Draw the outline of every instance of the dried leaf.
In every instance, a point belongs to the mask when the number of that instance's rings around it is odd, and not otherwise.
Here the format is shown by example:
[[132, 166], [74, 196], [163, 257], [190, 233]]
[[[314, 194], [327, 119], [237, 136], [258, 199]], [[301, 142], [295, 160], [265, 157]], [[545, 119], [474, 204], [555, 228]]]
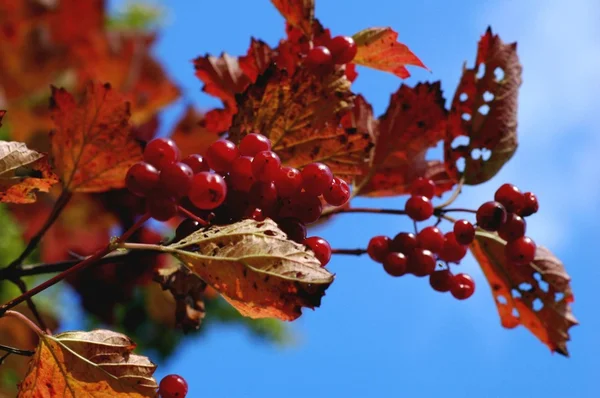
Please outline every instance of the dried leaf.
[[125, 335], [107, 330], [95, 330], [90, 332], [65, 332], [54, 336], [42, 335], [36, 353], [32, 359], [28, 373], [19, 388], [19, 398], [60, 396], [69, 397], [91, 396], [101, 398], [128, 398], [155, 397], [158, 385], [152, 376], [157, 366], [146, 357], [133, 354], [135, 343]]
[[528, 266], [514, 266], [508, 263], [504, 254], [505, 242], [494, 234], [479, 231], [471, 247], [471, 251], [480, 265], [491, 287], [496, 302], [502, 325], [507, 328], [512, 328], [522, 324], [553, 351], [568, 356], [567, 343], [570, 339], [568, 331], [573, 326], [579, 324], [571, 312], [570, 304], [574, 299], [570, 284], [570, 278], [560, 260], [544, 247], [538, 246], [534, 261]]
[[18, 142], [0, 141], [0, 177], [9, 172], [34, 162], [42, 158], [44, 155], [28, 148], [25, 143]]
[[437, 186], [437, 195], [453, 188], [454, 182], [448, 175], [443, 164], [439, 161], [425, 160], [427, 149], [434, 147], [445, 137], [446, 119], [446, 112], [439, 81], [435, 83], [419, 83], [413, 88], [403, 85], [391, 97], [387, 112], [379, 118], [377, 138], [371, 172], [372, 176], [367, 185], [360, 190], [362, 196], [380, 197], [406, 194], [412, 181], [421, 176], [433, 179]]
[[78, 105], [72, 95], [65, 90], [52, 87], [51, 107], [56, 128], [52, 133], [52, 153], [57, 171], [61, 177], [65, 189], [75, 192], [101, 192], [124, 187], [124, 177], [129, 167], [143, 157], [140, 145], [134, 138], [128, 122], [130, 114], [129, 104], [107, 84], [103, 85], [90, 83], [82, 100]]
[[293, 75], [272, 65], [263, 75], [242, 94], [238, 96], [238, 112], [235, 116], [230, 131], [230, 139], [237, 143], [246, 134], [258, 132], [270, 138], [272, 145], [284, 164], [299, 167], [317, 161], [328, 164], [334, 173], [342, 177], [352, 176], [361, 174], [371, 147], [371, 137], [367, 134], [356, 134], [355, 130], [344, 129], [340, 124], [341, 115], [352, 105], [353, 95], [350, 89], [350, 84], [341, 71], [321, 77], [300, 67]]
[[196, 232], [180, 241], [168, 246], [169, 251], [177, 257], [205, 282], [216, 290], [242, 314], [252, 318], [277, 318], [290, 321], [300, 317], [302, 307], [314, 308], [319, 306], [325, 291], [334, 280], [334, 276], [322, 267], [312, 252], [304, 246], [289, 240], [271, 219], [261, 222], [246, 220], [223, 226], [215, 226]]
[[315, 0], [271, 0], [271, 1], [290, 25], [295, 26], [302, 30], [307, 37], [312, 37], [312, 29], [314, 16]]
[[182, 157], [192, 154], [199, 154], [204, 155], [211, 144], [219, 138], [219, 135], [212, 132], [207, 128], [200, 124], [205, 121], [205, 117], [192, 106], [189, 106], [176, 125], [170, 137], [176, 142], [182, 153]]
[[[517, 148], [517, 102], [522, 70], [516, 51], [516, 43], [506, 44], [488, 28], [479, 43], [474, 69], [464, 69], [462, 77], [455, 93], [448, 119], [448, 133], [445, 143], [445, 154], [447, 166], [454, 178], [459, 178], [460, 173], [456, 165], [457, 159], [465, 158], [464, 178], [466, 184], [475, 185], [485, 182], [492, 178], [514, 154]], [[455, 138], [460, 136], [469, 136], [469, 144], [453, 148], [452, 143]], [[475, 150], [491, 150], [491, 156], [486, 160], [481, 156], [476, 156]], [[486, 68], [482, 77], [477, 76], [479, 68]]]
[[427, 69], [420, 59], [405, 45], [397, 41], [398, 33], [388, 27], [380, 27], [365, 29], [352, 36], [358, 47], [358, 51], [353, 61], [354, 63], [375, 69], [391, 73], [403, 79], [409, 77], [410, 74], [404, 65], [413, 65]]
[[52, 186], [59, 182], [57, 175], [53, 172], [51, 167], [48, 162], [48, 157], [44, 157], [34, 162], [15, 170], [14, 173], [10, 172], [0, 175], [0, 202], [21, 204], [32, 203], [37, 200], [36, 192], [49, 192]]

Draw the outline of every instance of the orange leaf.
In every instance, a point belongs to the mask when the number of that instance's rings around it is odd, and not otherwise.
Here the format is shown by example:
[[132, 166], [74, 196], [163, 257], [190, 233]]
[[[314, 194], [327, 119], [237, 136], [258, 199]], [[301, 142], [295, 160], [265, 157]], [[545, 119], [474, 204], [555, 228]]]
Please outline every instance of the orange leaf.
[[358, 47], [358, 51], [353, 61], [354, 63], [375, 69], [391, 73], [403, 79], [409, 77], [410, 74], [404, 65], [413, 65], [427, 69], [420, 59], [405, 45], [397, 41], [398, 33], [389, 28], [369, 28], [356, 33], [353, 37]]
[[428, 149], [434, 147], [445, 137], [446, 119], [446, 112], [439, 81], [435, 83], [419, 83], [413, 88], [403, 85], [391, 97], [390, 104], [384, 115], [379, 120], [375, 150], [371, 172], [372, 176], [367, 185], [360, 190], [361, 195], [374, 197], [399, 195], [408, 193], [409, 186], [413, 180], [421, 176], [431, 178], [436, 182], [438, 195], [452, 188], [454, 182], [447, 174], [444, 166], [441, 162], [426, 160], [425, 156]]
[[68, 46], [73, 45], [82, 40], [92, 33], [100, 32], [105, 27], [105, 12], [103, 0], [89, 0], [85, 1], [75, 0], [60, 0], [49, 15], [52, 38], [57, 41]]
[[205, 121], [205, 117], [197, 111], [191, 106], [189, 106], [176, 125], [171, 137], [177, 144], [181, 152], [184, 157], [191, 154], [199, 154], [204, 155], [209, 146], [215, 141], [219, 139], [219, 136], [200, 124]]
[[303, 68], [298, 68], [292, 76], [272, 65], [246, 92], [238, 96], [238, 112], [234, 117], [230, 132], [230, 139], [237, 142], [248, 133], [258, 132], [270, 138], [274, 150], [286, 165], [298, 167], [317, 161], [328, 164], [334, 173], [344, 178], [361, 174], [371, 149], [371, 137], [367, 134], [356, 134], [354, 129], [346, 130], [340, 126], [341, 115], [352, 105], [353, 95], [349, 90], [350, 83], [340, 71], [321, 77]]
[[101, 398], [132, 398], [155, 397], [158, 384], [152, 376], [157, 367], [147, 357], [133, 354], [135, 343], [125, 335], [107, 330], [96, 330], [89, 332], [65, 332], [53, 336], [42, 334], [35, 354], [30, 363], [29, 372], [19, 387], [19, 398], [47, 397], [60, 396], [67, 398], [86, 396]]
[[[506, 44], [488, 28], [479, 43], [474, 69], [465, 69], [455, 94], [448, 118], [448, 135], [445, 142], [445, 154], [447, 166], [454, 178], [458, 178], [461, 173], [457, 170], [456, 161], [461, 158], [465, 159], [464, 179], [466, 184], [475, 185], [485, 182], [492, 178], [514, 154], [517, 148], [517, 102], [522, 70], [516, 51], [516, 43]], [[455, 138], [460, 136], [469, 137], [469, 144], [453, 148], [452, 143]], [[482, 156], [474, 156], [473, 150], [491, 150], [491, 156], [485, 161]], [[476, 76], [479, 68], [485, 68], [485, 73], [480, 77]]]
[[116, 188], [124, 188], [124, 177], [129, 167], [142, 158], [141, 148], [132, 135], [129, 124], [130, 108], [129, 103], [124, 101], [123, 97], [112, 90], [110, 85], [95, 84], [89, 83], [83, 99], [78, 105], [72, 95], [65, 90], [52, 87], [52, 96], [51, 100], [52, 116], [56, 127], [52, 134], [52, 153], [57, 171], [61, 177], [65, 189], [75, 192], [101, 192]]
[[[508, 263], [504, 253], [505, 242], [495, 234], [478, 232], [476, 239], [471, 246], [471, 251], [480, 265], [491, 287], [496, 302], [502, 325], [507, 328], [512, 328], [522, 324], [553, 351], [568, 356], [567, 343], [570, 339], [568, 331], [573, 326], [578, 324], [569, 305], [574, 299], [570, 284], [570, 278], [561, 262], [547, 248], [538, 246], [534, 261], [528, 266], [515, 266]], [[542, 308], [534, 308], [540, 303]]]
[[203, 90], [206, 93], [219, 98], [227, 105], [235, 107], [235, 94], [243, 92], [251, 82], [249, 78], [240, 67], [239, 61], [237, 57], [233, 57], [225, 53], [218, 57], [207, 55], [203, 57], [199, 57], [194, 60], [194, 65], [196, 72], [196, 76], [205, 83]]
[[279, 11], [288, 23], [301, 29], [307, 37], [312, 37], [312, 24], [314, 17], [314, 12], [315, 4], [314, 0], [271, 0], [271, 1]]

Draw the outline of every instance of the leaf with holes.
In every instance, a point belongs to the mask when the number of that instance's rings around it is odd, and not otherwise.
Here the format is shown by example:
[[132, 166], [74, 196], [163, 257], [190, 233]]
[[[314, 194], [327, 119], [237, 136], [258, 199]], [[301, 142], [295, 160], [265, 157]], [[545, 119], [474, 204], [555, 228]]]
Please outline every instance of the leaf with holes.
[[314, 0], [271, 0], [271, 1], [290, 25], [298, 27], [308, 38], [312, 37], [312, 29], [313, 25], [315, 4]]
[[102, 192], [112, 189], [124, 187], [125, 175], [130, 166], [142, 159], [142, 150], [132, 133], [129, 125], [130, 107], [121, 95], [112, 90], [109, 84], [97, 84], [89, 83], [81, 102], [77, 103], [74, 97], [64, 89], [52, 88], [51, 108], [55, 127], [51, 136], [52, 153], [55, 166], [65, 189], [74, 192]]
[[36, 191], [48, 192], [52, 186], [58, 182], [58, 178], [53, 172], [45, 155], [30, 149], [24, 143], [11, 141], [0, 141], [0, 202], [9, 203], [31, 203], [36, 201]]
[[158, 386], [152, 375], [157, 367], [147, 357], [133, 354], [135, 343], [125, 335], [107, 330], [96, 330], [89, 332], [65, 332], [54, 336], [40, 335], [38, 347], [30, 363], [28, 374], [19, 386], [19, 398], [48, 397], [58, 396], [69, 397], [91, 396], [101, 398], [131, 398], [154, 397]]
[[[517, 148], [517, 102], [522, 70], [516, 51], [516, 43], [506, 44], [488, 28], [478, 45], [478, 50], [474, 69], [465, 69], [454, 96], [448, 119], [448, 133], [445, 142], [445, 160], [449, 170], [455, 179], [464, 174], [465, 184], [476, 185], [487, 181], [497, 174], [506, 162], [511, 159]], [[452, 148], [453, 139], [461, 136], [469, 137], [469, 144]], [[488, 160], [476, 155], [477, 150], [492, 152]], [[462, 173], [457, 169], [457, 161], [462, 158], [465, 160], [465, 167]], [[483, 76], [478, 76], [478, 69], [484, 69]]]
[[413, 65], [427, 69], [420, 59], [405, 45], [397, 41], [398, 33], [388, 27], [376, 27], [363, 30], [353, 35], [353, 38], [357, 45], [358, 50], [353, 62], [360, 65], [391, 73], [403, 79], [409, 77], [410, 74], [404, 65]]
[[369, 134], [357, 134], [355, 129], [345, 129], [339, 124], [343, 114], [351, 107], [354, 96], [350, 90], [350, 83], [340, 71], [322, 77], [302, 68], [298, 68], [292, 76], [272, 65], [263, 75], [242, 94], [237, 97], [239, 111], [235, 116], [230, 131], [230, 139], [236, 142], [249, 133], [259, 132], [270, 138], [274, 150], [286, 165], [300, 167], [313, 162], [322, 162], [327, 164], [336, 175], [351, 180], [357, 175], [361, 175], [372, 145]]
[[360, 195], [373, 197], [394, 196], [408, 193], [409, 187], [413, 180], [421, 176], [431, 178], [436, 183], [438, 196], [452, 188], [455, 183], [448, 175], [442, 162], [433, 160], [426, 160], [427, 149], [434, 147], [445, 137], [446, 119], [446, 111], [444, 107], [444, 100], [440, 87], [440, 82], [434, 83], [419, 83], [413, 88], [403, 85], [391, 97], [389, 106], [384, 115], [380, 117], [377, 125], [375, 149], [368, 181], [359, 181]]
[[[494, 234], [478, 231], [476, 239], [471, 246], [471, 251], [481, 267], [490, 285], [496, 302], [502, 325], [507, 328], [512, 328], [522, 324], [553, 351], [568, 356], [567, 343], [570, 339], [568, 329], [578, 323], [571, 311], [570, 304], [574, 299], [570, 284], [570, 278], [560, 260], [544, 247], [538, 246], [534, 260], [530, 265], [518, 267], [508, 263], [504, 253], [505, 242]], [[541, 304], [542, 308], [537, 308]]]
[[180, 241], [167, 246], [164, 250], [173, 254], [209, 285], [215, 289], [243, 315], [253, 318], [276, 318], [289, 321], [298, 318], [301, 314], [302, 307], [314, 308], [319, 306], [325, 291], [334, 280], [334, 276], [322, 267], [312, 252], [304, 246], [288, 239], [275, 222], [269, 219], [259, 222], [250, 219], [227, 225], [210, 227], [196, 232]]

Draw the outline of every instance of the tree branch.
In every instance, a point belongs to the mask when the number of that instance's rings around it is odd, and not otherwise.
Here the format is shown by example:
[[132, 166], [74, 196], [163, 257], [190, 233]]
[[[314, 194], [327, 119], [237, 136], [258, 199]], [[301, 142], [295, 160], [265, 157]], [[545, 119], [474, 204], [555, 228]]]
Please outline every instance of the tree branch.
[[347, 255], [354, 255], [359, 256], [367, 253], [367, 250], [363, 249], [332, 249], [332, 254]]
[[[16, 348], [0, 344], [0, 350], [6, 351], [9, 354], [14, 354], [24, 356], [30, 356], [34, 355], [35, 351], [18, 349]], [[3, 355], [2, 359], [4, 359], [9, 355]]]

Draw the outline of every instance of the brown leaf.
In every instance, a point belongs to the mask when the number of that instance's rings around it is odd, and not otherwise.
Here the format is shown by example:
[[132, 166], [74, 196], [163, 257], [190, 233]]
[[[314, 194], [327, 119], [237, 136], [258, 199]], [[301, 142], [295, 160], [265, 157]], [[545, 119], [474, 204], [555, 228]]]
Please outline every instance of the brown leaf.
[[446, 112], [439, 81], [435, 83], [419, 83], [413, 88], [403, 85], [392, 95], [386, 113], [380, 117], [376, 134], [377, 138], [371, 172], [372, 176], [367, 185], [360, 190], [362, 196], [382, 197], [406, 194], [412, 181], [421, 176], [433, 179], [437, 186], [437, 194], [440, 195], [453, 187], [454, 183], [445, 170], [443, 163], [425, 159], [428, 148], [434, 147], [445, 137], [446, 119]]
[[154, 397], [158, 386], [152, 375], [157, 367], [146, 357], [133, 354], [135, 343], [125, 335], [107, 330], [95, 330], [90, 332], [65, 332], [54, 336], [42, 335], [36, 353], [31, 361], [28, 374], [19, 387], [19, 398], [48, 397], [58, 396], [69, 397], [91, 396], [101, 398], [131, 398]]
[[[516, 43], [506, 44], [489, 28], [479, 42], [475, 65], [473, 69], [464, 69], [462, 77], [455, 93], [448, 119], [448, 133], [445, 143], [445, 154], [447, 166], [454, 178], [459, 178], [460, 173], [456, 165], [457, 159], [465, 158], [464, 178], [466, 184], [475, 185], [485, 182], [492, 178], [514, 154], [517, 148], [517, 125], [518, 91], [521, 84], [522, 69], [516, 51]], [[469, 136], [469, 144], [453, 148], [452, 143], [455, 138], [460, 136]], [[474, 154], [474, 150], [491, 150], [491, 156], [486, 160]], [[482, 77], [477, 76], [479, 68], [486, 68]], [[499, 79], [496, 74], [503, 74]]]
[[[574, 299], [570, 284], [570, 278], [560, 260], [544, 247], [538, 246], [534, 260], [530, 265], [520, 267], [509, 264], [504, 254], [505, 242], [495, 234], [478, 232], [475, 240], [471, 247], [471, 251], [480, 265], [491, 287], [496, 302], [502, 325], [507, 328], [512, 328], [522, 324], [553, 351], [568, 356], [567, 343], [570, 339], [568, 330], [578, 323], [571, 311], [570, 304]], [[539, 309], [533, 309], [539, 304], [544, 305]]]
[[52, 87], [51, 107], [56, 128], [52, 133], [52, 152], [55, 165], [65, 189], [75, 192], [100, 192], [124, 187], [124, 177], [129, 167], [142, 158], [141, 148], [132, 135], [128, 121], [130, 116], [129, 103], [124, 100], [122, 96], [112, 90], [110, 85], [94, 84], [90, 83], [82, 101], [78, 104], [72, 95], [65, 90]]
[[222, 226], [214, 226], [197, 232], [167, 247], [168, 251], [177, 257], [205, 282], [216, 290], [243, 315], [253, 318], [277, 318], [290, 321], [298, 318], [301, 314], [302, 307], [314, 308], [319, 306], [325, 291], [334, 280], [334, 276], [322, 267], [312, 252], [304, 246], [289, 240], [271, 219], [260, 222], [248, 219], [233, 224]]
[[341, 71], [321, 77], [302, 68], [297, 69], [291, 76], [285, 71], [272, 66], [253, 84], [242, 94], [237, 97], [239, 112], [235, 115], [230, 131], [230, 139], [237, 143], [246, 134], [257, 132], [269, 137], [276, 152], [286, 165], [298, 167], [317, 161], [328, 164], [334, 173], [344, 178], [361, 174], [371, 147], [371, 137], [367, 134], [356, 134], [354, 130], [344, 129], [340, 124], [341, 114], [351, 107], [354, 96], [350, 90], [350, 84]]
[[271, 1], [279, 11], [288, 23], [301, 29], [307, 37], [312, 37], [312, 28], [313, 24], [315, 3], [314, 0], [271, 0]]
[[398, 33], [387, 27], [371, 28], [363, 30], [352, 36], [358, 47], [358, 50], [353, 62], [357, 64], [391, 73], [403, 79], [409, 77], [410, 74], [404, 65], [415, 65], [427, 69], [420, 59], [405, 45], [397, 41]]
[[205, 117], [192, 106], [189, 106], [176, 125], [171, 137], [177, 144], [181, 151], [183, 157], [192, 154], [199, 154], [204, 155], [209, 146], [220, 137], [207, 128], [201, 125], [205, 121]]

